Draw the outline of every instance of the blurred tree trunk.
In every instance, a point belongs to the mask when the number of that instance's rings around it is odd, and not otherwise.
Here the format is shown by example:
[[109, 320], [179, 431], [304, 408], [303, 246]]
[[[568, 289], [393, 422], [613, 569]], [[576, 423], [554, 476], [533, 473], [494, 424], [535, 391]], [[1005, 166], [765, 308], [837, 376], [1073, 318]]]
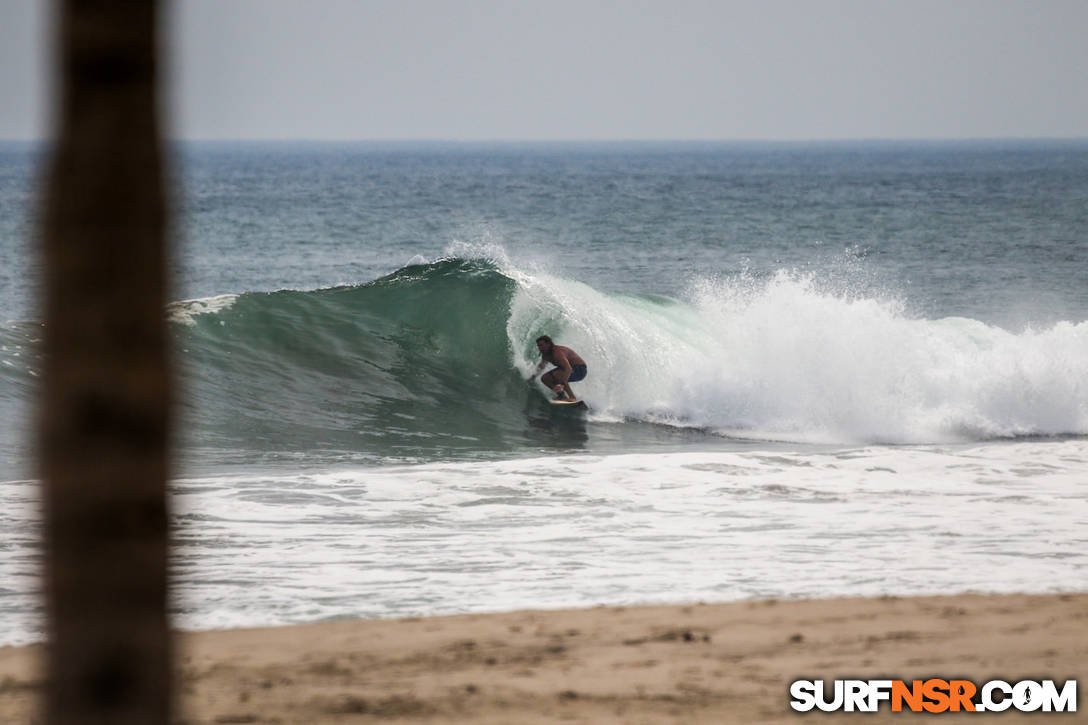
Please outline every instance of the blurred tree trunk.
[[40, 466], [45, 488], [46, 579], [49, 640], [46, 721], [50, 723], [166, 723], [170, 714], [170, 648], [167, 616], [167, 521], [166, 499], [169, 379], [165, 318], [165, 210], [156, 93], [156, 3], [152, 0], [60, 0], [57, 66], [59, 73], [59, 104], [54, 113], [59, 134], [51, 151], [43, 216], [45, 357], [40, 418]]

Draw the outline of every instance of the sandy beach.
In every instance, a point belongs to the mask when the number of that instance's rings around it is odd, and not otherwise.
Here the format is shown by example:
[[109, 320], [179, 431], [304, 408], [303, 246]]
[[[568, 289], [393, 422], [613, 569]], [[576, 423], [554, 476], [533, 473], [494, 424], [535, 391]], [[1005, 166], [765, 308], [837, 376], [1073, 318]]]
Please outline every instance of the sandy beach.
[[[990, 679], [1083, 679], [1088, 658], [1088, 594], [974, 595], [750, 602], [519, 612], [389, 620], [340, 621], [290, 627], [185, 633], [178, 636], [179, 723], [326, 723], [387, 721], [433, 723], [654, 723], [791, 722], [806, 716], [829, 722], [861, 717], [873, 722], [912, 717], [883, 710], [879, 715], [796, 713], [789, 708], [789, 683], [797, 679], [958, 677], [980, 683]], [[39, 646], [0, 648], [0, 722], [34, 723], [41, 680]], [[1007, 712], [1001, 722], [1029, 722], [1041, 716]], [[971, 715], [946, 713], [940, 721], [957, 722]], [[1049, 716], [1069, 722], [1085, 717], [1078, 713]]]

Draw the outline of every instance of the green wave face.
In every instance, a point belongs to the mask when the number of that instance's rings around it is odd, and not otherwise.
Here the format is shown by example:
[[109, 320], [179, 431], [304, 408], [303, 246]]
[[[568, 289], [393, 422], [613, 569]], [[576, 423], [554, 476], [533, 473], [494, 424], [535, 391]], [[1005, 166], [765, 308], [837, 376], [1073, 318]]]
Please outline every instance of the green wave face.
[[186, 370], [187, 394], [192, 445], [298, 453], [333, 450], [385, 459], [445, 456], [459, 452], [511, 450], [532, 441], [524, 409], [540, 403], [512, 362], [506, 323], [516, 284], [488, 262], [445, 259], [436, 263], [410, 266], [365, 285], [304, 292], [246, 293], [223, 310], [191, 316], [191, 325], [176, 325], [177, 345]]

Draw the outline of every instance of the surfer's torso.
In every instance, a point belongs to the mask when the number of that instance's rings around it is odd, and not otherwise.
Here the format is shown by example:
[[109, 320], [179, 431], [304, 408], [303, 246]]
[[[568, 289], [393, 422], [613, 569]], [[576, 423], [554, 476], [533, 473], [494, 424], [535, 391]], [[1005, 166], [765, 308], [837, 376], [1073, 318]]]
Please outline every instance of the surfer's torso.
[[558, 366], [562, 366], [562, 359], [566, 359], [571, 366], [586, 366], [585, 362], [578, 354], [568, 347], [559, 345], [554, 345], [548, 354], [542, 354], [542, 359], [547, 362], [554, 364]]

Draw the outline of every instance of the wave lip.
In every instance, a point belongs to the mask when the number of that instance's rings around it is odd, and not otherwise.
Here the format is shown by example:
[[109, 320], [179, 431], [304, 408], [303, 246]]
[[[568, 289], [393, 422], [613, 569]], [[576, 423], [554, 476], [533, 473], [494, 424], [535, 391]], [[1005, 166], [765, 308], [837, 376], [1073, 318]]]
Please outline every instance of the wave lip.
[[175, 302], [167, 306], [167, 317], [169, 321], [190, 326], [195, 325], [195, 316], [205, 314], [213, 314], [230, 308], [238, 298], [238, 294], [225, 294], [211, 297]]

